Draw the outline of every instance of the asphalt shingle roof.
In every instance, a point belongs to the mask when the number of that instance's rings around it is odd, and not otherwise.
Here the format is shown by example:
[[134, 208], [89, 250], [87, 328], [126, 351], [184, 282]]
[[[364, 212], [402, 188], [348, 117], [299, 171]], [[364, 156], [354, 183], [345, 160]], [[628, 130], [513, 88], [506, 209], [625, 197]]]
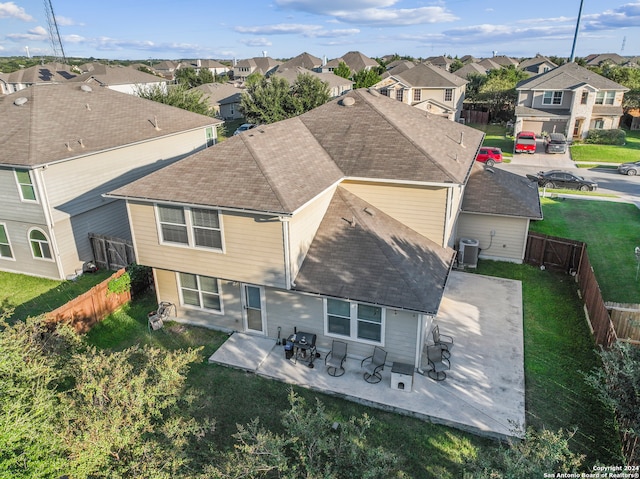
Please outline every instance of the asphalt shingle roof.
[[573, 62], [564, 64], [546, 72], [520, 82], [516, 87], [519, 90], [573, 90], [585, 85], [589, 85], [599, 90], [608, 90], [627, 91], [628, 89], [623, 86]]
[[338, 187], [295, 280], [295, 290], [422, 312], [433, 315], [437, 312], [455, 253], [451, 248], [443, 248], [344, 189]]
[[[88, 154], [203, 127], [218, 124], [222, 121], [135, 96], [96, 86], [87, 91], [88, 85], [73, 83], [59, 84], [37, 84], [12, 94], [0, 97], [0, 116], [3, 120], [3, 127], [0, 131], [0, 164], [23, 166], [35, 166]], [[15, 101], [21, 97], [27, 100], [20, 106], [16, 105]], [[154, 127], [156, 121], [159, 128]]]
[[466, 80], [437, 66], [421, 63], [413, 67], [396, 74], [391, 75], [406, 84], [413, 87], [428, 88], [454, 88], [467, 84]]

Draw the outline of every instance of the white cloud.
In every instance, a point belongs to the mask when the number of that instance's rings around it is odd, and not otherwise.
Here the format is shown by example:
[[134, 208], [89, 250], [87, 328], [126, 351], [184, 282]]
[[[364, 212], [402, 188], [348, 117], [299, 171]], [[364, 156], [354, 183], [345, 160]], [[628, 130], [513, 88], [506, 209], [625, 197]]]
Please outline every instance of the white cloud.
[[61, 16], [55, 15], [56, 21], [59, 26], [72, 26], [79, 25], [81, 26], [85, 24], [79, 23], [68, 17]]
[[359, 33], [360, 29], [339, 29], [329, 30], [317, 25], [295, 24], [273, 24], [275, 25], [253, 26], [238, 26], [233, 29], [240, 33], [248, 33], [258, 35], [270, 35], [293, 34], [301, 35], [308, 38], [329, 38], [353, 35]]
[[26, 33], [14, 34], [7, 34], [6, 37], [7, 38], [14, 41], [21, 41], [25, 40], [34, 41], [44, 41], [48, 40], [48, 31], [42, 27], [38, 26], [30, 30]]
[[4, 3], [0, 3], [0, 19], [5, 18], [13, 18], [24, 21], [29, 22], [35, 20], [31, 15], [27, 14], [25, 10], [21, 7], [17, 6], [14, 2], [8, 2]]
[[260, 47], [271, 46], [272, 44], [268, 39], [264, 38], [251, 38], [253, 39], [249, 39], [241, 40], [241, 41], [244, 45], [254, 47]]

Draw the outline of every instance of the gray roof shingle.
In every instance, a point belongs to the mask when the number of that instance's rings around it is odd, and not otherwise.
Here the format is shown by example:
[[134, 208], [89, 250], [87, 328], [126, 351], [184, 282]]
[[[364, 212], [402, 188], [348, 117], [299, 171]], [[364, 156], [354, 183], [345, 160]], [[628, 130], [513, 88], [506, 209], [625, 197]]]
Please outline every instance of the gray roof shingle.
[[583, 86], [588, 85], [600, 90], [629, 91], [623, 86], [573, 62], [569, 62], [557, 67], [546, 72], [520, 82], [516, 86], [516, 90], [574, 90]]
[[338, 187], [295, 280], [295, 290], [398, 308], [433, 314], [437, 312], [455, 253], [451, 248], [443, 248], [344, 189]]

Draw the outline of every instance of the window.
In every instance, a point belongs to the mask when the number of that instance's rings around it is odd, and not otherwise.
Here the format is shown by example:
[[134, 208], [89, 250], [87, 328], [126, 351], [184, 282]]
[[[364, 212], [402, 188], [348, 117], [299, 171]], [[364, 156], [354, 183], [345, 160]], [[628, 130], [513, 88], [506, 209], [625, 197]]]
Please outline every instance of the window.
[[36, 198], [35, 188], [34, 188], [29, 170], [22, 170], [16, 169], [15, 173], [19, 189], [21, 198], [24, 201], [37, 201]]
[[384, 319], [384, 309], [380, 307], [366, 304], [334, 299], [326, 299], [326, 319], [325, 324], [326, 334], [331, 335], [345, 337], [350, 339], [381, 344], [383, 343]]
[[598, 93], [597, 91], [595, 103], [599, 105], [612, 105], [614, 104], [615, 96], [615, 92], [613, 91], [599, 91]]
[[563, 91], [545, 91], [543, 95], [543, 105], [559, 105], [562, 103]]
[[178, 275], [181, 298], [181, 304], [187, 306], [191, 306], [216, 312], [222, 313], [222, 300], [220, 290], [219, 280], [216, 278], [185, 273], [179, 273]]
[[447, 102], [451, 102], [453, 99], [453, 89], [445, 89], [444, 94], [444, 101]]
[[582, 92], [581, 99], [581, 104], [587, 104], [588, 96], [590, 94], [586, 90]]
[[403, 99], [403, 90], [401, 89], [397, 89], [396, 92], [396, 100], [401, 101], [402, 103]]
[[29, 234], [29, 240], [31, 245], [32, 253], [34, 258], [52, 260], [52, 255], [50, 246], [49, 241], [47, 237], [44, 232], [38, 229], [32, 229]]
[[413, 101], [417, 102], [421, 101], [421, 89], [414, 89], [413, 92]]
[[206, 143], [207, 147], [213, 146], [215, 143], [214, 131], [213, 127], [207, 127], [206, 130]]
[[600, 118], [594, 120], [594, 129], [604, 129], [604, 120]]
[[4, 224], [0, 224], [0, 258], [13, 259], [13, 256], [10, 242], [6, 227]]
[[186, 208], [174, 206], [157, 206], [160, 235], [163, 243], [173, 243], [187, 246], [222, 250], [222, 233], [219, 215], [218, 211], [198, 208]]

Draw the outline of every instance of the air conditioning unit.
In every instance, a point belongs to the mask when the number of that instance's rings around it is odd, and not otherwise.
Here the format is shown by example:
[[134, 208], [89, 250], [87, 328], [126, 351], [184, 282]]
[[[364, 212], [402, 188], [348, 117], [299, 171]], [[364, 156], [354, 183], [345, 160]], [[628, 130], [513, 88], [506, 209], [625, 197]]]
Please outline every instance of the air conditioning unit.
[[477, 267], [479, 251], [480, 249], [479, 244], [479, 240], [475, 239], [467, 238], [460, 238], [459, 245], [459, 263], [462, 267], [475, 268]]

